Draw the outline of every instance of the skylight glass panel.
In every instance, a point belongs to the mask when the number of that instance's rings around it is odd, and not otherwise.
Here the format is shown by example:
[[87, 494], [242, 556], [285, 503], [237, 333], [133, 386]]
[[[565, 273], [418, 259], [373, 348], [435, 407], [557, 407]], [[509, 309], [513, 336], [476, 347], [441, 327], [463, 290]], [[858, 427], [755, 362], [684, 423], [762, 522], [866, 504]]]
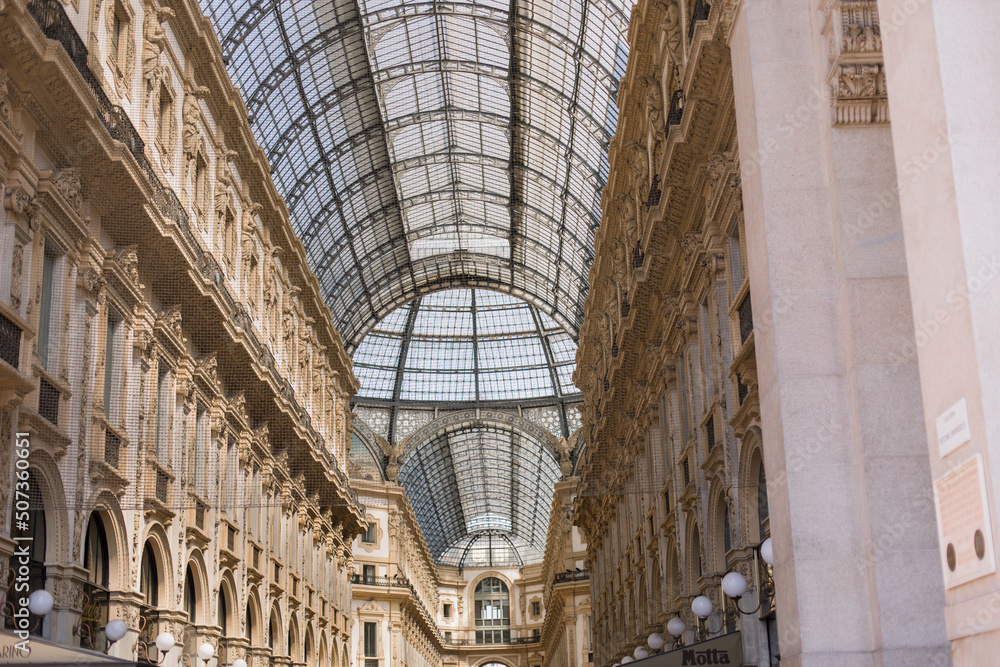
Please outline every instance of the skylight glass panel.
[[[352, 351], [389, 306], [415, 297], [432, 281], [487, 280], [524, 294], [562, 321], [578, 326], [599, 210], [600, 190], [607, 176], [606, 143], [618, 120], [613, 95], [627, 61], [627, 4], [620, 0], [597, 3], [532, 0], [510, 21], [506, 0], [439, 5], [397, 0], [321, 3], [306, 0], [260, 3], [238, 0], [202, 0], [216, 27], [232, 78], [245, 95], [255, 134], [272, 161], [274, 178], [330, 304], [335, 323]], [[510, 208], [512, 141], [525, 167], [513, 173], [525, 204]], [[512, 29], [519, 49], [518, 72], [509, 73]], [[512, 226], [530, 238], [509, 237]], [[280, 23], [287, 40], [274, 39]], [[511, 126], [512, 112], [523, 124]]]
[[366, 337], [363, 343], [355, 352], [353, 357], [355, 364], [378, 366], [393, 368], [398, 364], [402, 338], [373, 334]]
[[380, 399], [392, 399], [394, 384], [397, 373], [392, 369], [381, 369], [358, 365], [353, 369], [361, 385], [358, 396]]

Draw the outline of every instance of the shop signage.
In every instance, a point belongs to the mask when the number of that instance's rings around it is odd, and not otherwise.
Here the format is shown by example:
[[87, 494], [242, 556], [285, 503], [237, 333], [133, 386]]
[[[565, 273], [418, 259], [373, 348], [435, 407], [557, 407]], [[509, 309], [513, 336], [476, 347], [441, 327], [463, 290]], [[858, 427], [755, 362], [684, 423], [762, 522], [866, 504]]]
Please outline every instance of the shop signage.
[[680, 667], [710, 665], [730, 665], [734, 667], [741, 667], [743, 662], [741, 636], [739, 632], [734, 632], [723, 636], [649, 657], [632, 663], [638, 667]]

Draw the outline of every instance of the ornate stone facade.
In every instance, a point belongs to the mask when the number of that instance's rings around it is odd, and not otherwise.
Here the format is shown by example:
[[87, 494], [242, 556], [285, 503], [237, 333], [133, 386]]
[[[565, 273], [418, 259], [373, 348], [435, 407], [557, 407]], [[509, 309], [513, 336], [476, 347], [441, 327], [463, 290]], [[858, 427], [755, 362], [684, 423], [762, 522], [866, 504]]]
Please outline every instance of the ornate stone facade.
[[[350, 561], [342, 556], [364, 525], [364, 511], [346, 478], [347, 399], [358, 387], [340, 340], [244, 117], [235, 113], [238, 96], [218, 59], [211, 68], [202, 59], [215, 48], [196, 3], [82, 0], [79, 7], [60, 3], [0, 3], [0, 190], [0, 319], [3, 357], [0, 366], [0, 557], [6, 563], [25, 529], [35, 539], [32, 586], [52, 591], [55, 607], [38, 628], [41, 635], [59, 644], [104, 651], [103, 625], [112, 618], [124, 618], [130, 633], [110, 648], [110, 655], [131, 659], [145, 654], [157, 632], [169, 630], [185, 643], [168, 655], [163, 665], [188, 664], [199, 642], [212, 643], [220, 666], [242, 656], [252, 664], [349, 665]], [[29, 444], [31, 521], [10, 526], [15, 432]], [[93, 16], [89, 59], [71, 58], [75, 18]], [[282, 346], [266, 313], [270, 302], [285, 311], [293, 342]], [[238, 251], [269, 258], [266, 303], [260, 262], [236, 262]], [[158, 123], [184, 128], [184, 142], [177, 142]], [[183, 106], [158, 103], [161, 91], [186, 101]], [[160, 169], [160, 163], [189, 164], [189, 171]]]
[[[757, 3], [722, 0], [713, 3], [640, 1], [632, 10], [629, 62], [620, 86], [618, 127], [609, 152], [610, 167], [577, 360], [576, 383], [584, 390], [583, 441], [573, 519], [586, 535], [596, 664], [606, 667], [633, 653], [654, 630], [667, 638], [666, 622], [677, 615], [687, 624], [681, 643], [740, 629], [745, 664], [804, 664], [880, 662], [950, 665], [941, 613], [939, 573], [915, 539], [888, 538], [901, 526], [933, 544], [934, 522], [924, 444], [910, 450], [912, 424], [924, 422], [918, 399], [897, 410], [895, 396], [920, 394], [914, 365], [888, 353], [914, 336], [908, 285], [922, 282], [903, 260], [902, 235], [893, 161], [880, 11], [888, 3], [854, 0], [789, 3], [780, 10]], [[866, 618], [850, 633], [833, 632], [820, 621], [832, 612], [831, 599], [855, 599], [850, 615]], [[740, 606], [755, 613], [738, 615], [719, 584], [728, 570], [742, 571], [751, 585]], [[897, 458], [919, 483], [879, 474], [882, 454]], [[713, 601], [714, 610], [701, 630], [690, 603], [701, 594]], [[773, 573], [760, 562], [757, 546], [770, 535], [776, 559]], [[921, 592], [900, 603], [896, 596], [916, 581]], [[652, 153], [648, 173], [636, 158], [642, 147]], [[920, 632], [903, 619], [920, 608]], [[892, 29], [900, 28], [902, 3], [894, 6]], [[891, 556], [877, 545], [885, 542], [903, 551]], [[662, 122], [657, 99], [670, 100]], [[888, 635], [901, 640], [891, 648], [881, 643]], [[817, 580], [834, 569], [839, 573], [821, 585]], [[877, 216], [862, 213], [879, 201]]]

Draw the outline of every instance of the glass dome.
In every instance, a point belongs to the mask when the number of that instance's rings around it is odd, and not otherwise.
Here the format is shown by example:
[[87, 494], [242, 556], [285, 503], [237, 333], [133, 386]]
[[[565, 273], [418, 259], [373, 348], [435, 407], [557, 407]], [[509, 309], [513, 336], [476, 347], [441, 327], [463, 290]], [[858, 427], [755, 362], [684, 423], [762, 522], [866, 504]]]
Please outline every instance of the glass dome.
[[353, 355], [354, 370], [362, 385], [356, 400], [367, 402], [480, 403], [514, 402], [579, 394], [571, 379], [575, 364], [576, 344], [567, 332], [551, 318], [523, 300], [499, 292], [477, 289], [450, 289], [422, 297], [398, 309], [386, 317], [366, 335]]
[[543, 555], [540, 550], [519, 536], [502, 531], [486, 530], [470, 534], [446, 550], [438, 560], [443, 564], [465, 568], [508, 567], [516, 567], [541, 561]]

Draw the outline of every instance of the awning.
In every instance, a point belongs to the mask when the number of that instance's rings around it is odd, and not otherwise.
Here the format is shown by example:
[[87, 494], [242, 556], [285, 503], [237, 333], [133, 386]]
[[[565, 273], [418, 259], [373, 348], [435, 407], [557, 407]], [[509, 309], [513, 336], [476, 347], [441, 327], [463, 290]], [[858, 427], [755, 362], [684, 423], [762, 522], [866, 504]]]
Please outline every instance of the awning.
[[27, 640], [26, 644], [31, 651], [27, 654], [20, 649], [21, 641], [18, 637], [7, 632], [0, 632], [0, 664], [10, 664], [61, 667], [80, 664], [95, 665], [105, 665], [119, 667], [137, 664], [133, 661], [125, 660], [78, 648], [53, 643], [34, 636]]
[[717, 638], [684, 647], [636, 661], [630, 664], [643, 667], [675, 667], [705, 665], [730, 665], [734, 667], [739, 667], [743, 665], [741, 634], [737, 631]]

